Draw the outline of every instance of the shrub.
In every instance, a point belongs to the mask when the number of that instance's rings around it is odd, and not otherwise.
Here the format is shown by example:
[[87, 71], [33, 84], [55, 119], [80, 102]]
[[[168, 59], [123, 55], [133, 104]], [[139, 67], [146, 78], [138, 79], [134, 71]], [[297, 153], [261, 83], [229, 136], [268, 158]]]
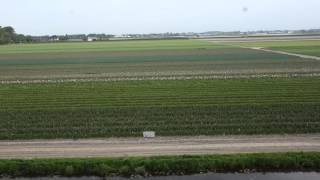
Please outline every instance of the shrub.
[[109, 176], [116, 173], [116, 169], [113, 168], [108, 165], [104, 164], [101, 164], [97, 166], [94, 169], [94, 174], [98, 176], [104, 177], [105, 176]]
[[69, 165], [67, 166], [66, 166], [65, 170], [64, 175], [69, 177], [74, 175], [74, 170], [73, 166]]
[[135, 173], [138, 175], [145, 176], [147, 174], [146, 170], [144, 166], [140, 166], [140, 167], [135, 168]]
[[123, 176], [128, 176], [132, 175], [131, 172], [130, 167], [125, 165], [126, 166], [122, 166], [119, 170], [119, 174]]
[[171, 156], [151, 157], [145, 158], [141, 157], [137, 158], [98, 158], [76, 159], [46, 159], [24, 160], [0, 160], [0, 176], [23, 177], [52, 176], [52, 175], [71, 176], [90, 176], [94, 175], [103, 177], [113, 175], [119, 175], [128, 177], [132, 175], [159, 175], [182, 174], [190, 174], [204, 172], [241, 172], [256, 171], [260, 172], [291, 171], [319, 171], [320, 153], [316, 152], [308, 153], [277, 153], [255, 154], [212, 155], [194, 156]]

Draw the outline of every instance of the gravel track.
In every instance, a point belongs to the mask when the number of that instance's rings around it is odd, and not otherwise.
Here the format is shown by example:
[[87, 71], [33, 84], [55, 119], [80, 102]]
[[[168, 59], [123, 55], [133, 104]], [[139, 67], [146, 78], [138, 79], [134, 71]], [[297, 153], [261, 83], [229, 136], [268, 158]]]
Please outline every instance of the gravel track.
[[98, 139], [70, 140], [40, 140], [18, 141], [0, 141], [0, 159], [20, 159], [43, 158], [55, 158], [62, 157], [66, 158], [77, 157], [112, 157], [135, 156], [179, 155], [190, 154], [224, 154], [243, 153], [274, 152], [320, 151], [320, 134], [314, 134], [310, 135], [284, 135], [252, 136], [210, 136], [188, 137], [158, 137], [154, 139], [132, 138], [120, 138]]
[[259, 50], [261, 51], [273, 53], [285, 55], [293, 56], [306, 59], [311, 59], [320, 61], [320, 57], [307, 55], [299, 54], [295, 53], [292, 53], [281, 51], [267, 49], [260, 47], [244, 47], [242, 48], [247, 48], [255, 50]]

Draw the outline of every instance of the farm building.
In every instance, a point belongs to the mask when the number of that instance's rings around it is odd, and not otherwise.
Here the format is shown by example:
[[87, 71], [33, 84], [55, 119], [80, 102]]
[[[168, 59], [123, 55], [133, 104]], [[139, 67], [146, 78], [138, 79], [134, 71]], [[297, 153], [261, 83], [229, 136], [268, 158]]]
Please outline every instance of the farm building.
[[97, 41], [99, 39], [96, 37], [89, 37], [88, 36], [87, 41], [92, 42], [93, 41]]

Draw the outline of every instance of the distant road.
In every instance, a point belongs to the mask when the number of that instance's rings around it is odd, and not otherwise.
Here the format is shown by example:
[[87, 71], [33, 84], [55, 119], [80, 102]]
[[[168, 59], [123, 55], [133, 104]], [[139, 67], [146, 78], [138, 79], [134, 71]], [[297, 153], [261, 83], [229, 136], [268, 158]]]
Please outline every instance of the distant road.
[[241, 47], [244, 48], [250, 49], [263, 51], [273, 53], [286, 55], [299, 57], [301, 58], [308, 59], [319, 60], [320, 62], [320, 57], [307, 55], [300, 54], [287, 52], [275, 50], [266, 49], [261, 47]]
[[24, 159], [37, 158], [76, 157], [111, 157], [134, 156], [174, 155], [193, 154], [221, 154], [244, 153], [272, 152], [313, 151], [320, 151], [320, 134], [314, 134], [312, 135], [290, 135], [284, 136], [280, 135], [264, 136], [222, 136], [180, 137], [160, 137], [153, 139], [131, 138], [90, 139], [82, 140], [43, 140], [21, 141], [0, 141], [0, 159], [6, 159], [19, 158]]

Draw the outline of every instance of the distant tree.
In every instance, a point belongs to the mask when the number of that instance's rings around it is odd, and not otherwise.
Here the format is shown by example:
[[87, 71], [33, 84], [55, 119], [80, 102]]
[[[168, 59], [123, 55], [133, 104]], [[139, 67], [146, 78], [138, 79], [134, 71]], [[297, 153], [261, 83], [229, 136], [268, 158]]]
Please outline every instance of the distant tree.
[[9, 33], [7, 32], [5, 28], [0, 27], [0, 44], [5, 44], [10, 43], [11, 39], [10, 37], [11, 37]]
[[17, 43], [22, 43], [26, 41], [26, 37], [22, 34], [19, 34], [15, 36], [14, 42]]
[[15, 31], [13, 27], [9, 26], [5, 27], [2, 28], [2, 29], [9, 33], [13, 33], [11, 34], [15, 33]]
[[0, 27], [0, 44], [7, 44], [15, 41], [16, 37], [16, 35], [15, 31], [13, 27], [7, 26], [9, 27]]
[[68, 40], [68, 35], [67, 34], [63, 36], [59, 36], [59, 40], [61, 41], [65, 41]]
[[30, 43], [33, 42], [32, 36], [27, 35], [26, 37], [25, 35], [25, 39], [26, 43]]
[[5, 27], [1, 27], [0, 25], [0, 44], [17, 43], [29, 43], [33, 42], [33, 40], [31, 36], [26, 36], [22, 34], [16, 34], [16, 33], [13, 27], [9, 26]]

